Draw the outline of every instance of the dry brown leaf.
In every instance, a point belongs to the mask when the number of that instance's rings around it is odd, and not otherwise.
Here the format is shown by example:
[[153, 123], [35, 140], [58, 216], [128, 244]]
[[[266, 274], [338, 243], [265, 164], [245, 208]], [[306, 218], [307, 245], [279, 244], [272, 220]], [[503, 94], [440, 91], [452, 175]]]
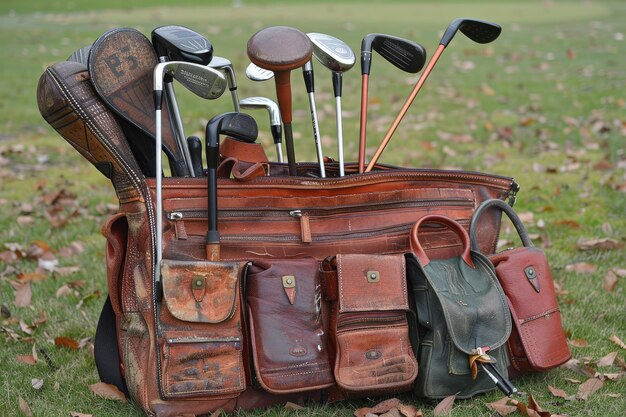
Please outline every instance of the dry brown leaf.
[[599, 359], [596, 365], [599, 367], [604, 367], [611, 366], [613, 365], [618, 354], [617, 350], [608, 354], [603, 357], [603, 358]]
[[615, 288], [619, 280], [618, 276], [613, 269], [609, 269], [606, 274], [604, 278], [604, 286], [603, 286], [605, 291], [610, 292], [614, 291]]
[[575, 347], [580, 348], [588, 347], [589, 345], [589, 343], [584, 339], [572, 339], [571, 341], [570, 339], [570, 344]]
[[15, 291], [15, 298], [14, 305], [18, 307], [25, 307], [31, 305], [32, 294], [30, 282], [25, 282], [21, 283], [11, 283]]
[[581, 250], [610, 249], [618, 249], [624, 246], [618, 241], [614, 239], [608, 238], [604, 238], [590, 239], [580, 238], [577, 243], [578, 248]]
[[418, 416], [421, 412], [421, 410], [418, 410], [415, 406], [408, 404], [404, 404], [402, 403], [398, 405], [398, 409], [403, 416], [408, 417], [414, 417]]
[[497, 412], [499, 416], [505, 416], [514, 412], [517, 410], [517, 407], [509, 404], [510, 398], [508, 397], [504, 397], [496, 402], [486, 404], [488, 408]]
[[287, 402], [284, 407], [285, 409], [292, 410], [303, 410], [306, 408], [302, 406], [291, 402]]
[[597, 269], [596, 265], [584, 262], [579, 262], [581, 263], [578, 263], [566, 265], [566, 271], [574, 272], [579, 273], [594, 273]]
[[27, 273], [21, 273], [17, 275], [17, 279], [18, 278], [20, 282], [38, 282], [46, 280], [49, 276], [43, 272], [43, 270], [38, 268], [38, 269], [33, 272]]
[[379, 403], [372, 407], [369, 412], [376, 414], [381, 414], [385, 413], [389, 411], [393, 408], [395, 408], [400, 404], [400, 400], [396, 398], [393, 398], [386, 400]]
[[548, 389], [553, 396], [565, 399], [569, 399], [570, 397], [564, 390], [553, 387], [549, 385], [548, 384]]
[[454, 405], [454, 402], [456, 398], [456, 395], [452, 395], [445, 398], [440, 402], [437, 405], [433, 410], [433, 414], [435, 417], [445, 415], [449, 413], [452, 409]]
[[579, 386], [578, 391], [576, 395], [576, 399], [585, 400], [585, 401], [593, 394], [597, 391], [603, 386], [603, 382], [596, 378], [591, 378]]
[[565, 378], [565, 380], [571, 383], [575, 384], [579, 384], [583, 381], [571, 378]]
[[365, 417], [369, 414], [373, 414], [371, 412], [371, 408], [367, 407], [363, 407], [354, 411], [353, 415], [356, 417]]
[[403, 417], [398, 409], [398, 408], [393, 407], [395, 408], [393, 408], [387, 412], [379, 415], [379, 417]]
[[68, 348], [72, 350], [77, 350], [79, 347], [79, 343], [75, 340], [71, 338], [63, 336], [59, 337], [56, 337], [54, 340], [55, 346], [60, 347], [64, 347]]
[[22, 413], [27, 417], [32, 417], [33, 415], [31, 410], [27, 402], [21, 397], [19, 397], [19, 408]]
[[609, 380], [614, 381], [620, 379], [626, 375], [626, 373], [622, 372], [618, 373], [610, 373], [600, 374], [598, 373], [597, 377], [603, 380], [603, 381], [608, 379]]
[[55, 296], [57, 297], [55, 298], [60, 298], [60, 297], [72, 294], [73, 290], [66, 284], [63, 284], [56, 292]]
[[609, 338], [610, 340], [621, 348], [624, 349], [626, 349], [626, 344], [618, 337], [614, 334]]
[[35, 365], [37, 362], [36, 358], [31, 354], [32, 355], [18, 355], [17, 354], [16, 359], [18, 362], [30, 365]]
[[55, 274], [57, 274], [60, 276], [68, 276], [76, 273], [81, 271], [81, 268], [77, 266], [69, 266], [67, 267], [56, 267], [54, 270]]
[[219, 409], [214, 412], [210, 414], [210, 417], [218, 417], [222, 414], [222, 410], [220, 409]]
[[114, 400], [119, 401], [126, 402], [126, 399], [124, 395], [116, 386], [102, 382], [101, 382], [89, 385], [90, 390], [96, 395], [102, 398]]

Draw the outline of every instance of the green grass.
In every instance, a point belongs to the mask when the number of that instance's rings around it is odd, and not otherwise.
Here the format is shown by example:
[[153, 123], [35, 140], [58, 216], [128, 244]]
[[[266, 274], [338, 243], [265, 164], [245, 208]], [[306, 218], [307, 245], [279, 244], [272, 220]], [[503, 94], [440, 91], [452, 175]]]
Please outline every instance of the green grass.
[[[0, 360], [0, 415], [20, 415], [18, 397], [25, 399], [35, 416], [67, 416], [72, 411], [102, 416], [141, 416], [142, 412], [136, 405], [97, 398], [87, 388], [98, 380], [89, 344], [75, 352], [52, 344], [56, 336], [92, 339], [105, 292], [104, 240], [98, 229], [109, 215], [103, 207], [117, 202], [110, 184], [53, 131], [39, 115], [35, 94], [37, 82], [45, 67], [68, 57], [73, 51], [91, 43], [109, 27], [132, 26], [147, 34], [161, 24], [184, 24], [210, 37], [217, 55], [227, 56], [236, 67], [241, 97], [259, 95], [274, 97], [273, 83], [252, 83], [244, 78], [246, 39], [263, 27], [280, 24], [331, 34], [345, 40], [356, 52], [365, 33], [380, 32], [415, 39], [432, 54], [446, 25], [455, 17], [467, 16], [496, 21], [503, 26], [503, 35], [491, 45], [475, 45], [459, 34], [448, 48], [383, 155], [383, 162], [412, 167], [453, 167], [513, 176], [521, 186], [516, 211], [535, 214], [529, 231], [542, 237], [535, 242], [546, 249], [555, 280], [565, 293], [559, 296], [566, 331], [575, 339], [587, 340], [587, 347], [571, 347], [574, 358], [593, 362], [612, 351], [621, 350], [608, 339], [613, 333], [626, 341], [624, 277], [612, 293], [603, 290], [603, 278], [610, 268], [626, 268], [624, 249], [582, 251], [576, 246], [579, 238], [611, 237], [624, 245], [626, 235], [625, 110], [626, 92], [624, 24], [626, 6], [623, 2], [523, 1], [444, 2], [306, 1], [276, 3], [265, 0], [243, 0], [244, 7], [234, 9], [230, 0], [208, 3], [200, 0], [134, 2], [77, 0], [70, 2], [11, 1], [0, 4], [0, 44], [7, 57], [0, 71], [0, 253], [11, 243], [28, 249], [33, 241], [43, 241], [55, 251], [61, 266], [79, 266], [78, 272], [68, 276], [44, 274], [45, 279], [32, 283], [32, 303], [27, 307], [14, 307], [12, 283], [19, 273], [33, 273], [38, 262], [27, 259], [8, 264], [0, 260], [0, 301], [13, 316], [1, 319]], [[585, 379], [572, 371], [561, 369], [517, 380], [520, 389], [533, 395], [546, 410], [571, 416], [622, 416], [626, 405], [626, 378], [608, 382], [586, 401], [564, 401], [550, 396], [548, 384], [575, 394], [577, 387], [565, 378]], [[375, 56], [371, 75], [368, 147], [371, 155], [416, 80]], [[354, 161], [357, 150], [360, 75], [357, 67], [344, 76], [344, 136], [347, 157]], [[315, 160], [306, 95], [299, 75], [293, 73], [296, 151], [300, 160]], [[333, 100], [329, 72], [316, 64], [318, 109], [325, 154], [335, 156]], [[205, 104], [178, 89], [187, 133], [201, 133], [208, 117], [231, 109], [228, 98]], [[53, 228], [45, 216], [44, 195], [62, 189], [76, 195], [74, 205], [64, 208], [66, 214], [77, 211], [64, 227]], [[370, 400], [311, 407], [297, 413], [277, 408], [240, 414], [258, 416], [300, 415], [347, 416]], [[493, 416], [484, 404], [501, 398], [498, 392], [456, 403], [452, 417]], [[16, 356], [30, 354], [33, 344], [50, 356], [49, 365], [41, 352], [36, 366], [16, 363]], [[262, 141], [273, 156], [266, 115], [256, 114]], [[58, 287], [81, 279], [85, 283], [72, 294], [56, 299]], [[597, 271], [585, 274], [568, 271], [566, 266], [580, 262], [596, 264]], [[69, 257], [59, 256], [59, 250], [78, 240], [85, 251]], [[42, 311], [48, 319], [28, 336], [19, 323], [29, 325], [38, 320]], [[432, 415], [434, 404], [403, 397]], [[32, 378], [45, 380], [42, 389], [32, 389]], [[20, 226], [17, 216], [30, 216], [33, 223]], [[606, 170], [597, 169], [600, 161], [610, 162]], [[9, 332], [19, 335], [20, 341], [11, 340]], [[619, 372], [615, 366], [601, 372]]]

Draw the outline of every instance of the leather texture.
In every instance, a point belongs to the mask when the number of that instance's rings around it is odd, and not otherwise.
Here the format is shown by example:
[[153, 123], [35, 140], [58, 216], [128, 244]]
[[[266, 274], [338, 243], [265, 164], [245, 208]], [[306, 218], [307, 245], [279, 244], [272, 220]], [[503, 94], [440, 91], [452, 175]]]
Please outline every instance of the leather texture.
[[[507, 362], [505, 344], [511, 332], [511, 320], [505, 297], [489, 261], [479, 253], [469, 251], [469, 238], [466, 231], [454, 220], [441, 215], [428, 215], [417, 222], [411, 232], [411, 247], [422, 256], [408, 254], [407, 267], [418, 323], [414, 338], [420, 340], [414, 347], [421, 368], [415, 384], [414, 394], [420, 397], [441, 398], [456, 394], [458, 398], [466, 398], [495, 388], [494, 383], [484, 371], [480, 370], [474, 380], [470, 366], [470, 356], [477, 353], [478, 348], [496, 358], [500, 373], [506, 375]], [[433, 223], [453, 229], [464, 244], [462, 255], [443, 259], [428, 258], [422, 250], [420, 240], [420, 225]]]
[[246, 283], [246, 299], [248, 308], [250, 336], [256, 377], [261, 386], [269, 392], [277, 394], [316, 390], [329, 387], [335, 383], [329, 361], [327, 349], [327, 331], [324, 327], [322, 319], [321, 291], [318, 273], [318, 262], [313, 257], [301, 259], [281, 259], [269, 261], [261, 260], [252, 262], [249, 268]]
[[519, 374], [549, 370], [566, 362], [572, 356], [562, 326], [561, 315], [557, 300], [553, 281], [547, 259], [543, 251], [533, 245], [524, 226], [519, 217], [510, 206], [498, 200], [488, 200], [479, 207], [473, 216], [470, 231], [473, 243], [477, 244], [476, 234], [480, 217], [491, 208], [503, 212], [510, 218], [520, 237], [524, 246], [508, 250], [489, 256], [501, 285], [508, 299], [514, 326], [508, 342], [509, 354], [512, 368], [511, 373]]
[[331, 334], [335, 337], [336, 356], [334, 363], [334, 373], [337, 384], [348, 396], [363, 396], [371, 394], [395, 393], [409, 390], [418, 372], [418, 365], [412, 352], [406, 315], [409, 310], [405, 262], [403, 254], [393, 255], [381, 255], [341, 254], [336, 257], [337, 284], [338, 299], [333, 311]]

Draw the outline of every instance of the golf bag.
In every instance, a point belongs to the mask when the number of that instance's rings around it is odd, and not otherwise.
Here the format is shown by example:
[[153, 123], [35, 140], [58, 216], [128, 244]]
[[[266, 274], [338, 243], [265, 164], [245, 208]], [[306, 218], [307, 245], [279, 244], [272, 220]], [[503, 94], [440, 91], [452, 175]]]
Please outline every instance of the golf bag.
[[[90, 85], [90, 75], [83, 64], [62, 61], [46, 70], [40, 80], [37, 97], [42, 116], [73, 146], [111, 180], [120, 202], [118, 212], [107, 220], [101, 230], [106, 239], [108, 298], [96, 335], [96, 363], [102, 379], [126, 391], [150, 416], [201, 415], [217, 410], [249, 409], [287, 402], [337, 400], [348, 397], [410, 390], [417, 366], [411, 348], [386, 345], [398, 342], [375, 336], [379, 327], [373, 324], [356, 339], [337, 329], [360, 315], [371, 321], [393, 319], [399, 335], [406, 334], [407, 303], [388, 299], [383, 312], [374, 297], [368, 303], [368, 279], [374, 289], [378, 280], [397, 279], [404, 253], [410, 252], [410, 230], [421, 217], [433, 213], [448, 216], [467, 229], [475, 208], [488, 198], [514, 201], [517, 185], [511, 178], [474, 172], [414, 169], [377, 165], [373, 172], [359, 175], [356, 164], [346, 164], [346, 177], [339, 177], [337, 163], [327, 163], [325, 179], [319, 178], [318, 164], [298, 163], [296, 176], [288, 176], [286, 164], [270, 162], [264, 165], [270, 175], [234, 175], [228, 168], [219, 170], [217, 198], [219, 210], [220, 260], [207, 261], [204, 242], [207, 229], [207, 178], [162, 177], [163, 230], [156, 231], [156, 180], [143, 174], [119, 122]], [[419, 241], [430, 259], [456, 256], [462, 249], [452, 230], [427, 224]], [[500, 212], [482, 215], [479, 251], [489, 254], [495, 251], [500, 221]], [[379, 374], [388, 349], [402, 359], [401, 382], [393, 384]], [[361, 368], [370, 372], [367, 387], [351, 386], [350, 354], [360, 358]], [[349, 265], [349, 271], [337, 271], [338, 280], [320, 266], [331, 257], [343, 259], [338, 265]], [[407, 282], [395, 281], [385, 291], [401, 288]], [[162, 234], [162, 247], [157, 249], [157, 231]], [[363, 341], [362, 345], [348, 345], [345, 340]], [[156, 264], [157, 252], [162, 250], [162, 263]], [[271, 343], [280, 343], [280, 350], [271, 349]], [[350, 311], [350, 304], [358, 304], [357, 310]]]

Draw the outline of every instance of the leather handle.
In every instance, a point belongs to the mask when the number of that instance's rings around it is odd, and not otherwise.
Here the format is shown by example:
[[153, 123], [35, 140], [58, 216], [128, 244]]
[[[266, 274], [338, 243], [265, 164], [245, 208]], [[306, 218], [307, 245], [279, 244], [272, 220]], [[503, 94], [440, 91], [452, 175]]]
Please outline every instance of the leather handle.
[[446, 216], [433, 214], [425, 216], [418, 220], [412, 228], [410, 238], [410, 245], [412, 251], [418, 259], [421, 265], [425, 267], [430, 261], [419, 241], [418, 236], [419, 227], [423, 224], [428, 223], [435, 223], [443, 225], [447, 227], [457, 234], [460, 238], [463, 246], [463, 252], [461, 256], [465, 263], [472, 268], [475, 268], [470, 255], [470, 241], [468, 233], [465, 230], [458, 222], [451, 218]]
[[478, 220], [484, 211], [491, 207], [498, 207], [506, 214], [513, 224], [522, 242], [525, 247], [532, 247], [534, 246], [521, 220], [510, 205], [499, 199], [489, 199], [481, 204], [476, 210], [472, 217], [470, 225], [470, 235], [471, 249], [477, 251], [478, 251], [478, 243], [477, 234]]

